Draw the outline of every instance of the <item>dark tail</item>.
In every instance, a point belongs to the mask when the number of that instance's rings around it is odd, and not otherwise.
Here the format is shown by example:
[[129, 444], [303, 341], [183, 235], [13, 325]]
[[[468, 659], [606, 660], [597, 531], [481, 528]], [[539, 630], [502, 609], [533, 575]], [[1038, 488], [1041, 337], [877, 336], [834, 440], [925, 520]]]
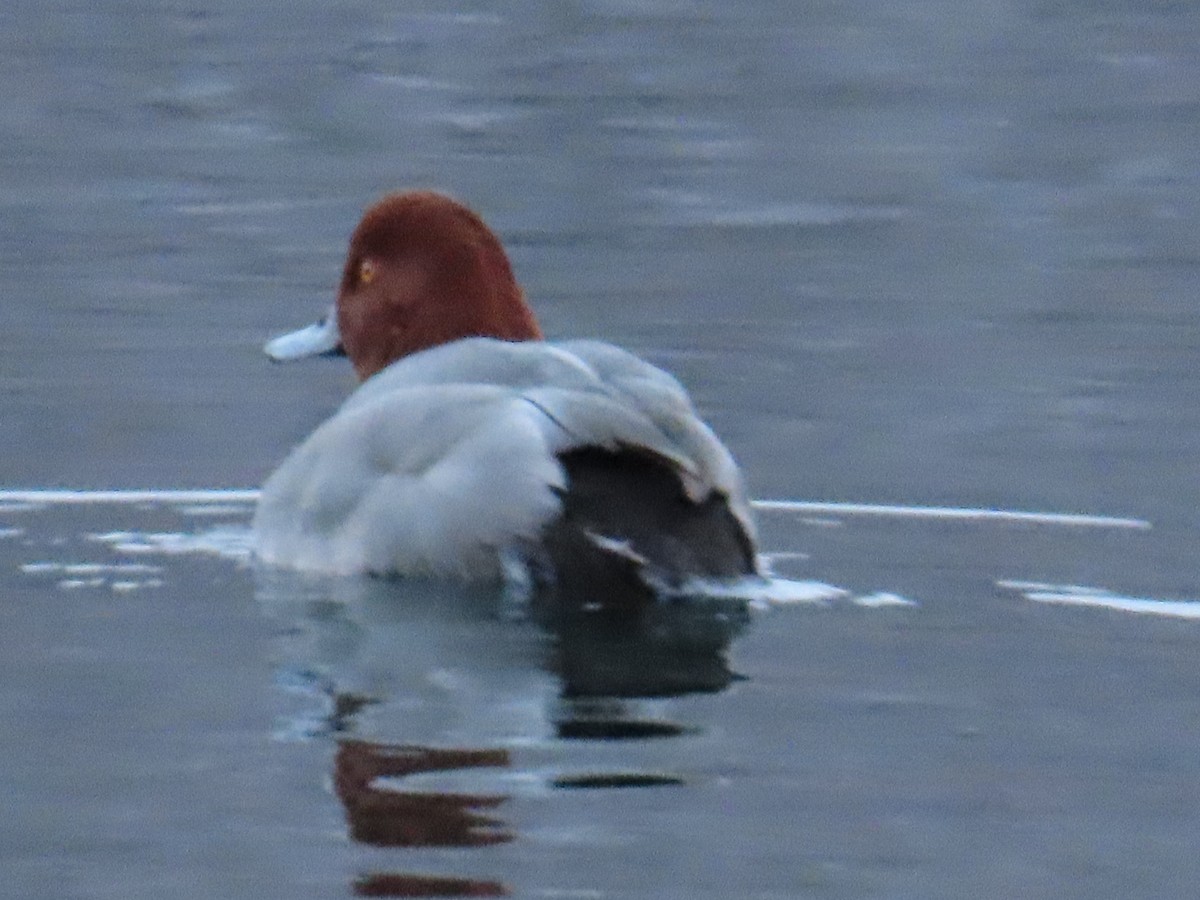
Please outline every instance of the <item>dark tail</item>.
[[727, 498], [715, 492], [699, 504], [691, 500], [684, 491], [678, 475], [669, 462], [645, 451], [586, 448], [563, 453], [559, 458], [567, 473], [567, 486], [562, 493], [563, 513], [547, 527], [544, 539], [547, 590], [558, 606], [598, 606], [618, 612], [644, 608], [663, 592], [694, 578], [735, 578], [756, 573], [754, 543], [729, 508]]

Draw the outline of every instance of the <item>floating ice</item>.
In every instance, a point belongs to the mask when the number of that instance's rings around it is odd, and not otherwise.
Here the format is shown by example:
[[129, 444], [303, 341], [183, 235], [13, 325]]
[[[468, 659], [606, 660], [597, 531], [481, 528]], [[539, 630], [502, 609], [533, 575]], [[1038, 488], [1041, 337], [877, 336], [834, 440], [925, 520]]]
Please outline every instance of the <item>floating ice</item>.
[[1136, 614], [1146, 614], [1200, 620], [1200, 601], [1127, 596], [1115, 593], [1106, 589], [1076, 585], [1013, 580], [997, 581], [997, 587], [1019, 591], [1030, 601], [1049, 604], [1096, 607]]
[[182, 554], [207, 554], [240, 561], [250, 558], [252, 550], [252, 534], [249, 528], [244, 526], [222, 526], [198, 532], [157, 532], [123, 531], [85, 535], [89, 540], [108, 544], [116, 551], [129, 554], [156, 553], [175, 555]]
[[852, 602], [856, 605], [869, 608], [877, 608], [897, 606], [904, 607], [917, 606], [916, 602], [894, 593], [881, 591], [874, 593], [852, 597]]

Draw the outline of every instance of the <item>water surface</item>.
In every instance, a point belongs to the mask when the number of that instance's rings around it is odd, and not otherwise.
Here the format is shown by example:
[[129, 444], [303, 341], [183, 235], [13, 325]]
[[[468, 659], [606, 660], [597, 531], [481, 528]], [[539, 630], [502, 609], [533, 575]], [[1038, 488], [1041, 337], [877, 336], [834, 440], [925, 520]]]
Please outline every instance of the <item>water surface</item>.
[[688, 3], [448, 4], [14, 3], [0, 12], [0, 290], [0, 488], [253, 488], [353, 387], [344, 362], [271, 367], [258, 351], [265, 337], [314, 318], [331, 300], [346, 239], [362, 209], [384, 190], [430, 184], [460, 195], [498, 228], [548, 335], [609, 338], [676, 372], [740, 459], [754, 497], [1081, 513], [1141, 519], [1149, 528], [762, 509], [763, 547], [783, 576], [830, 586], [825, 599], [756, 612], [749, 623], [670, 622], [659, 632], [694, 640], [684, 652], [628, 635], [553, 636], [476, 595], [383, 584], [298, 582], [255, 570], [244, 557], [247, 503], [0, 504], [0, 709], [4, 710], [0, 894], [15, 897], [325, 897], [414, 887], [549, 897], [1184, 897], [1197, 882], [1197, 548], [1200, 205], [1200, 14], [1184, 3]]

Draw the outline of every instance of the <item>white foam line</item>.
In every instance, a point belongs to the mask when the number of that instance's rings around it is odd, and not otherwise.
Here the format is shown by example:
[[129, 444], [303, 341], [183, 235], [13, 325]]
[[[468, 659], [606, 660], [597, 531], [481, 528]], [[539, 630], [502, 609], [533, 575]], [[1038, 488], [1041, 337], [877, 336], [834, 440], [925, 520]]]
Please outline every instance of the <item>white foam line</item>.
[[257, 489], [161, 489], [113, 490], [33, 489], [0, 490], [0, 503], [61, 504], [126, 504], [149, 503], [192, 503], [197, 504], [222, 503], [256, 503], [260, 493]]
[[1151, 528], [1151, 523], [1141, 519], [1084, 514], [1074, 514], [981, 508], [887, 505], [855, 503], [779, 500], [754, 500], [751, 504], [759, 510], [850, 515], [869, 515], [889, 517], [981, 521], [1003, 521], [1084, 527], [1136, 529], [1142, 530]]
[[[1145, 520], [1123, 517], [979, 508], [892, 505], [860, 503], [764, 499], [751, 502], [758, 510], [839, 515], [869, 515], [889, 517], [978, 521], [1009, 521], [1056, 525], [1145, 530], [1152, 526]], [[254, 489], [157, 489], [123, 490], [23, 489], [0, 489], [0, 503], [61, 504], [105, 504], [170, 503], [202, 504], [221, 503], [252, 503], [258, 500], [261, 491]]]
[[1028, 600], [1040, 603], [1098, 607], [1140, 614], [1151, 614], [1191, 619], [1200, 619], [1200, 602], [1131, 597], [1100, 593], [1078, 593], [1043, 591], [1025, 593]]
[[1070, 594], [1078, 596], [1087, 595], [1111, 595], [1110, 591], [1106, 589], [1071, 584], [1067, 585], [1042, 582], [1018, 580], [1000, 580], [996, 582], [997, 587], [1020, 591], [1024, 593], [1041, 593]]

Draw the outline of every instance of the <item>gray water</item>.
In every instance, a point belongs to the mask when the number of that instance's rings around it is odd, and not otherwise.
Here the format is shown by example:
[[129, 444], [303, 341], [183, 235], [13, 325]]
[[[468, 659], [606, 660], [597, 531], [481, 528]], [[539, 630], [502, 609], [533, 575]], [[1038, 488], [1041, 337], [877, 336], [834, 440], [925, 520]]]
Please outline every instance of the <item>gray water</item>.
[[0, 19], [0, 488], [254, 488], [354, 385], [344, 361], [272, 367], [258, 350], [266, 336], [310, 320], [330, 303], [347, 237], [365, 205], [392, 188], [435, 185], [471, 202], [497, 228], [549, 336], [601, 336], [674, 371], [740, 460], [755, 498], [1088, 513], [1142, 521], [1099, 525], [760, 509], [763, 546], [780, 575], [830, 586], [824, 599], [756, 612], [748, 624], [709, 615], [661, 626], [691, 651], [626, 637], [597, 643], [554, 636], [454, 587], [297, 580], [258, 570], [244, 557], [248, 503], [0, 503], [0, 895], [18, 898], [337, 897], [422, 876], [523, 897], [1185, 897], [1200, 883], [1200, 638], [1196, 500], [1200, 493], [1200, 10], [1188, 3], [1053, 2], [641, 3], [51, 3], [8, 0]]

